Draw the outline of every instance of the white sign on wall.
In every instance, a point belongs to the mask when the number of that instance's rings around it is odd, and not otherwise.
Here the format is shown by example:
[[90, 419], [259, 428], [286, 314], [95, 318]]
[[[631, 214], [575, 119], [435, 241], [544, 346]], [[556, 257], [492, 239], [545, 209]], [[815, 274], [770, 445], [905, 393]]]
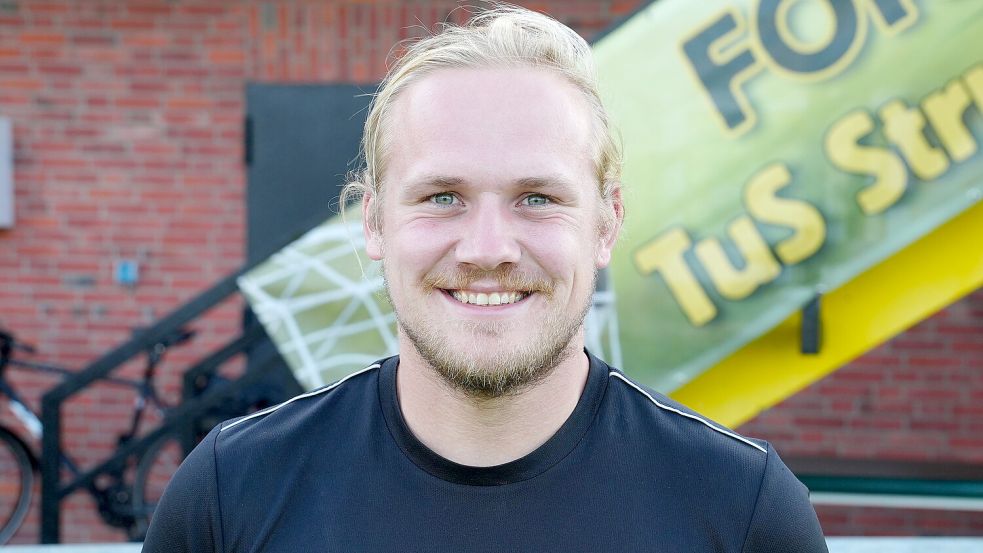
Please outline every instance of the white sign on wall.
[[13, 168], [13, 145], [12, 126], [9, 119], [0, 117], [0, 228], [12, 228], [14, 223], [14, 203]]

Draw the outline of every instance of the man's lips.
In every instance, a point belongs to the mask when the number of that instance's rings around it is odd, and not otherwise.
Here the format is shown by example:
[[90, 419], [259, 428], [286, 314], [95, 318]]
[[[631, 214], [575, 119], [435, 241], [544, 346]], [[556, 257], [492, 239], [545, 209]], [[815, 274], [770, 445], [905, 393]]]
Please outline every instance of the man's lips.
[[494, 306], [514, 304], [523, 300], [530, 295], [530, 292], [516, 291], [505, 291], [481, 292], [469, 290], [450, 290], [444, 289], [443, 291], [457, 301], [464, 304], [483, 306]]

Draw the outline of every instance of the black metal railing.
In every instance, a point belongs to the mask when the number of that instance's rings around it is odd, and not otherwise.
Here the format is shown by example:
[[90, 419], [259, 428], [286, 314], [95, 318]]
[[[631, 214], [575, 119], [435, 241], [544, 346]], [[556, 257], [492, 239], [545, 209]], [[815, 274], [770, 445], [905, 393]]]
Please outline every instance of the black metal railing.
[[[186, 454], [193, 448], [196, 437], [196, 422], [215, 408], [237, 398], [243, 391], [262, 383], [264, 377], [284, 362], [273, 347], [258, 347], [269, 340], [261, 326], [255, 320], [245, 324], [243, 333], [196, 363], [185, 373], [181, 404], [168, 413], [163, 425], [119, 447], [110, 458], [68, 482], [63, 482], [61, 477], [62, 441], [62, 404], [89, 386], [106, 378], [134, 356], [142, 354], [148, 347], [199, 317], [237, 292], [237, 278], [261, 263], [274, 253], [323, 221], [330, 214], [321, 213], [281, 237], [266, 255], [259, 256], [180, 307], [161, 320], [95, 361], [45, 394], [41, 402], [41, 418], [43, 426], [41, 466], [41, 543], [59, 543], [61, 502], [70, 494], [89, 485], [102, 474], [121, 469], [129, 457], [143, 453], [161, 436], [172, 433], [179, 437]], [[202, 381], [212, 379], [219, 367], [235, 355], [261, 350], [260, 355], [251, 358], [247, 369], [240, 377], [217, 386], [203, 386]]]

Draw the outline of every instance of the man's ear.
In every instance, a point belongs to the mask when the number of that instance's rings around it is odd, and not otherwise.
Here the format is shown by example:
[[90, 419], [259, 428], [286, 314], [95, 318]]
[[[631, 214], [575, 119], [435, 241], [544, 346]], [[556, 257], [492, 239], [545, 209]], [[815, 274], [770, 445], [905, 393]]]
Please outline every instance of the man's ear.
[[604, 207], [609, 210], [609, 216], [603, 219], [598, 238], [599, 242], [595, 260], [596, 269], [603, 269], [609, 265], [612, 252], [620, 233], [624, 219], [624, 207], [620, 182], [612, 189], [610, 204]]
[[378, 217], [373, 215], [380, 206], [374, 203], [378, 201], [373, 192], [367, 191], [363, 194], [362, 201], [362, 218], [366, 252], [370, 259], [377, 261], [382, 260], [382, 238], [380, 230], [378, 227]]

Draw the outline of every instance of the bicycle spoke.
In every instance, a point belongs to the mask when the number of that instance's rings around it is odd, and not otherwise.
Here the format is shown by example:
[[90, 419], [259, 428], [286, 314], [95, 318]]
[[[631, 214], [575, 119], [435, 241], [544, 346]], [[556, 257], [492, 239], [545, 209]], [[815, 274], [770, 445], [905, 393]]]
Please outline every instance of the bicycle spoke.
[[34, 478], [33, 468], [28, 453], [21, 443], [5, 430], [0, 428], [0, 544], [6, 543], [14, 534], [26, 515], [29, 507]]

